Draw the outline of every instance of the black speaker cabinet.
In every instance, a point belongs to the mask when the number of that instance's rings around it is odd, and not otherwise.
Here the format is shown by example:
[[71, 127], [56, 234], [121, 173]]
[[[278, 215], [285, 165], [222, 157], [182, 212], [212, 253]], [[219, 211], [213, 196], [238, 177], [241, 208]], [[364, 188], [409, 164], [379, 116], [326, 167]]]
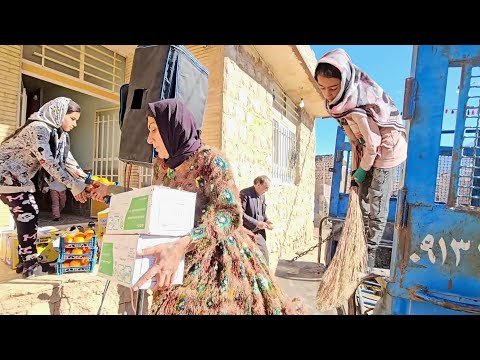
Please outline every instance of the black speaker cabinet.
[[120, 90], [120, 119], [121, 137], [119, 153], [119, 159], [125, 162], [146, 166], [151, 166], [154, 155], [154, 148], [146, 142], [148, 136], [147, 121], [148, 103], [170, 98], [175, 98], [185, 103], [188, 109], [194, 114], [198, 127], [202, 128], [205, 109], [208, 92], [208, 71], [185, 47], [177, 45], [141, 45], [136, 48], [133, 63], [130, 82], [122, 86]]

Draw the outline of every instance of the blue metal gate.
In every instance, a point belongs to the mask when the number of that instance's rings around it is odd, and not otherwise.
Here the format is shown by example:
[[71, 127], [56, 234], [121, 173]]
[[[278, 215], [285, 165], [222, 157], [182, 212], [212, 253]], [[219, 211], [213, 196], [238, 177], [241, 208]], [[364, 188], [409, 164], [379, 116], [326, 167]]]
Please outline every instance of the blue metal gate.
[[[404, 118], [409, 119], [409, 145], [405, 171], [399, 191], [391, 271], [383, 306], [384, 312], [394, 314], [451, 314], [480, 313], [480, 101], [480, 46], [425, 46], [414, 46], [411, 77], [408, 81], [404, 110]], [[442, 129], [448, 70], [455, 67], [461, 69], [455, 129]], [[453, 134], [453, 147], [440, 146], [442, 134]], [[443, 181], [444, 195], [439, 191]]]

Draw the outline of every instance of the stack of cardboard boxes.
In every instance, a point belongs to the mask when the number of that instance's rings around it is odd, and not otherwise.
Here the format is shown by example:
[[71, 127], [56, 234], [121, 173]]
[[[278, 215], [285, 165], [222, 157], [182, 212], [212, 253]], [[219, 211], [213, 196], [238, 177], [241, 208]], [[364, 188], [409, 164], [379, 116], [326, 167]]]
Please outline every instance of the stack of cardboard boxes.
[[[147, 270], [154, 264], [155, 260], [154, 256], [142, 257], [137, 255], [138, 251], [158, 244], [172, 242], [187, 234], [193, 229], [194, 223], [196, 194], [160, 186], [152, 186], [115, 195], [112, 196], [110, 205], [105, 233], [102, 240], [99, 271], [98, 275], [128, 287], [132, 287]], [[182, 284], [184, 263], [182, 259], [172, 284]], [[153, 278], [140, 288], [145, 289], [154, 287], [157, 279]]]

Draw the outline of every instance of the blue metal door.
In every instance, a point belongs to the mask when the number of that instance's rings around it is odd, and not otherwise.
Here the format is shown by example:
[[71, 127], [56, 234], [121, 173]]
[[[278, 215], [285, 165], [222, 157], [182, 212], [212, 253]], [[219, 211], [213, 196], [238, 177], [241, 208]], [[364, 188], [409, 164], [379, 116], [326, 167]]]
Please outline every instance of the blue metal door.
[[[394, 314], [451, 314], [480, 313], [480, 95], [480, 46], [422, 46], [414, 46], [411, 77], [407, 87], [403, 118], [409, 119], [409, 147], [402, 187], [399, 194], [396, 218], [396, 230], [392, 260], [392, 271], [387, 288], [387, 312]], [[458, 102], [454, 129], [442, 131], [448, 70], [454, 67], [462, 69], [458, 93]], [[442, 133], [453, 133], [453, 147], [441, 146]], [[438, 195], [441, 179], [447, 179], [443, 202]], [[440, 167], [447, 170], [440, 174]]]

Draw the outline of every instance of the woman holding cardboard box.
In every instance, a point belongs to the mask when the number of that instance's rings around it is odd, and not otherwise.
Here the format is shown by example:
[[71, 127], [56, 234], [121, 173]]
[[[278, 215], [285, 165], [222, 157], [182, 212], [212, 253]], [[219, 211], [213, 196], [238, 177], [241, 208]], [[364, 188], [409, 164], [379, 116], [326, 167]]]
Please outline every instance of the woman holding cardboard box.
[[[214, 148], [203, 144], [193, 115], [182, 102], [172, 99], [168, 99], [149, 104], [148, 128], [149, 130], [148, 143], [154, 146], [158, 154], [154, 167], [154, 184], [197, 193], [195, 228], [187, 235], [173, 243], [161, 244], [144, 250], [139, 255], [156, 255], [156, 263], [136, 284], [137, 289], [150, 278], [157, 276], [157, 286], [151, 310], [152, 314], [296, 314], [301, 313], [300, 307], [289, 302], [271, 276], [263, 254], [252, 240], [248, 231], [242, 225], [242, 209], [239, 202], [239, 193], [234, 181], [230, 167], [224, 155]], [[185, 271], [183, 285], [170, 286], [180, 260], [185, 254]]]

